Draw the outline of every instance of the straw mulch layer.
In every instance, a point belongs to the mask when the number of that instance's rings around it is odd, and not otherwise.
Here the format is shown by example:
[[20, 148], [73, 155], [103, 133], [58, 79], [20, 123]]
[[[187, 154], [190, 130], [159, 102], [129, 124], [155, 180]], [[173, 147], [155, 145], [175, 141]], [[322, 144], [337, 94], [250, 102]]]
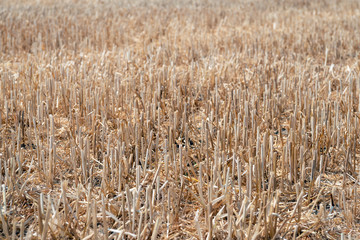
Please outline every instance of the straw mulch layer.
[[52, 1], [48, 0], [28, 1], [0, 1], [0, 237], [18, 239], [296, 239], [360, 239], [359, 177], [360, 127], [360, 7], [358, 1], [299, 1], [187, 1]]

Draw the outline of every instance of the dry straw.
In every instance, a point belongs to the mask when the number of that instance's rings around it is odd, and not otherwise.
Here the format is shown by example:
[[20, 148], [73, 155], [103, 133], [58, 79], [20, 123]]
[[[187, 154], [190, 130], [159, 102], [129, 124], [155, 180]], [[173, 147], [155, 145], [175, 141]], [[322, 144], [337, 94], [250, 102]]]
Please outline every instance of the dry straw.
[[279, 239], [360, 239], [360, 218], [358, 206], [359, 180], [360, 58], [359, 3], [355, 1], [280, 1], [273, 3], [254, 1], [183, 1], [179, 2], [157, 1], [67, 1], [63, 3], [45, 0], [35, 1], [0, 1], [0, 238], [13, 239]]

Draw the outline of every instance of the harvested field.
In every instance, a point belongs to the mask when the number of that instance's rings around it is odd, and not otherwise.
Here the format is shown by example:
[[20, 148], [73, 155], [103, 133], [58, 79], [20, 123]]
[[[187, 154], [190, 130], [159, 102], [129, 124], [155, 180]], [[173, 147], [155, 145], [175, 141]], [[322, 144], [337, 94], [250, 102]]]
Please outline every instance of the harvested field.
[[360, 18], [360, 2], [353, 0], [323, 0], [317, 1], [299, 0], [279, 1], [217, 0], [171, 1], [160, 0], [110, 1], [71, 0], [63, 1], [37, 0], [0, 1], [0, 239], [281, 239], [360, 239]]

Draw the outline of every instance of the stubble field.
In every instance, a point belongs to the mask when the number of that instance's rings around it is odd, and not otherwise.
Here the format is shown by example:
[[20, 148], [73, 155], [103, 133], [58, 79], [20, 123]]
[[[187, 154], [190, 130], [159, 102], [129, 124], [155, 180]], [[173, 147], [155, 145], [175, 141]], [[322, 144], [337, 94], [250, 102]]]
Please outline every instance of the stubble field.
[[360, 5], [358, 1], [308, 0], [274, 1], [161, 1], [107, 1], [0, 0], [0, 238], [7, 239], [286, 239], [360, 239], [359, 177], [360, 126]]

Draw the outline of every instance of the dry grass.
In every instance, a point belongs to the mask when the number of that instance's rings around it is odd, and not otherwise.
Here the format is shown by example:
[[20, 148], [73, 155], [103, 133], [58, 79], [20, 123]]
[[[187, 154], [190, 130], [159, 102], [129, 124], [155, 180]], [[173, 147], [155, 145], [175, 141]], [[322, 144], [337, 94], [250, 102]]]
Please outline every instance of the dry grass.
[[316, 1], [296, 0], [267, 3], [260, 1], [167, 1], [52, 1], [48, 0], [30, 1], [0, 1], [0, 223], [1, 238], [24, 239], [256, 239], [353, 239], [360, 238], [359, 180], [360, 68], [360, 7], [358, 1]]

